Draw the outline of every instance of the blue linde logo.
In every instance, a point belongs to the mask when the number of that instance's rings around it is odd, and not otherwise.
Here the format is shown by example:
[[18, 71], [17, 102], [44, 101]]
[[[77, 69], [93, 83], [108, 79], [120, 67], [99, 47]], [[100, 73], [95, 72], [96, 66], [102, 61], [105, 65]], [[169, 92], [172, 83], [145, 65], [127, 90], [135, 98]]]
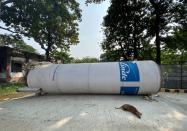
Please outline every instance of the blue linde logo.
[[136, 82], [140, 81], [139, 72], [138, 68], [136, 63], [130, 62], [119, 62], [120, 74], [120, 78], [122, 82], [126, 81], [126, 82], [130, 81], [128, 82]]
[[120, 94], [123, 95], [123, 94], [130, 95], [134, 95], [138, 94], [139, 88], [140, 87], [123, 87], [123, 85], [120, 89]]

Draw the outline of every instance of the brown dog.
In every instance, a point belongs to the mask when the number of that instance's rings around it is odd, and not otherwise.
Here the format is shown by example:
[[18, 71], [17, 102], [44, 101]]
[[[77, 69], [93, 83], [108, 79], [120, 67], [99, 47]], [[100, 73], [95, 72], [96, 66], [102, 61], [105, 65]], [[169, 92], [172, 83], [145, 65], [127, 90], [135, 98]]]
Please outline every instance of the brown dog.
[[122, 105], [122, 106], [118, 108], [114, 107], [117, 109], [122, 109], [124, 111], [128, 111], [132, 113], [137, 116], [137, 117], [141, 119], [142, 113], [140, 113], [134, 106], [127, 104], [126, 104]]

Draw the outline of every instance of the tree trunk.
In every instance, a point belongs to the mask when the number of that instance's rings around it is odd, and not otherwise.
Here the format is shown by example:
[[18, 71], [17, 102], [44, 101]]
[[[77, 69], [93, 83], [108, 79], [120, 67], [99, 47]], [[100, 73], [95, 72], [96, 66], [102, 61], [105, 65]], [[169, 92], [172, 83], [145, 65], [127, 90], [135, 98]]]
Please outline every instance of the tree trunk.
[[136, 42], [138, 42], [136, 32], [137, 34], [136, 30], [137, 32], [136, 27], [137, 29], [136, 24], [136, 23], [134, 20], [134, 25], [133, 38], [133, 48], [134, 58], [132, 59], [137, 60], [138, 58], [138, 51], [137, 47], [138, 43]]
[[138, 58], [137, 45], [134, 39], [134, 60], [137, 60]]
[[161, 63], [161, 59], [160, 56], [161, 52], [160, 47], [160, 34], [159, 36], [160, 28], [160, 17], [159, 12], [160, 11], [156, 10], [156, 14], [155, 27], [156, 41], [156, 63], [159, 64]]
[[156, 41], [155, 39], [156, 43], [156, 63], [159, 64], [161, 63], [160, 54], [161, 54], [160, 45], [160, 34], [159, 36], [160, 30], [160, 17], [159, 6], [159, 2], [155, 3], [157, 2], [154, 0], [149, 0], [152, 5], [154, 8], [156, 16], [155, 24], [155, 28], [153, 29], [155, 29]]
[[46, 61], [50, 61], [51, 60], [49, 55], [50, 51], [50, 49], [48, 47], [46, 50], [45, 56], [46, 54]]
[[[136, 36], [137, 30], [137, 20], [135, 14], [134, 15], [134, 22], [133, 20], [134, 25], [132, 26], [134, 26], [133, 35], [133, 46], [134, 50], [133, 48], [134, 52], [133, 50], [134, 56], [134, 58], [132, 59], [137, 60], [138, 59], [138, 55], [137, 44], [138, 46], [137, 39], [137, 34]], [[134, 7], [135, 5], [134, 10], [135, 10], [137, 4], [137, 0], [134, 0]]]
[[123, 59], [123, 60], [127, 61], [128, 60], [124, 50], [123, 46], [121, 42], [117, 43], [119, 44], [121, 48], [121, 52]]
[[51, 34], [49, 30], [48, 35], [48, 42], [46, 51], [45, 56], [46, 54], [46, 61], [51, 61], [50, 54], [51, 49], [52, 45], [52, 43]]

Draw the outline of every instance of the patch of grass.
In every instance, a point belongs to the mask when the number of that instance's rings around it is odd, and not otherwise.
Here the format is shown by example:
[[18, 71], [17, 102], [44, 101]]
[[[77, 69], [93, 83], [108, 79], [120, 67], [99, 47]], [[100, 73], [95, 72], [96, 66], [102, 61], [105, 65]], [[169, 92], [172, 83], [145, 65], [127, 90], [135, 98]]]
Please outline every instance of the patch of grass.
[[14, 93], [16, 92], [17, 88], [23, 87], [26, 85], [23, 83], [0, 83], [0, 96]]

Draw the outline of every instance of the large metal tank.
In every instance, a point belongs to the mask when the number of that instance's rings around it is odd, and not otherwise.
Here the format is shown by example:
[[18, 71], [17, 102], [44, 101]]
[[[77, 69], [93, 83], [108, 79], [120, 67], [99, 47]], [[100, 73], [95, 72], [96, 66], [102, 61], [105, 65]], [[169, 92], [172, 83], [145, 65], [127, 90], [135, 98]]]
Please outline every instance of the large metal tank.
[[158, 65], [152, 61], [122, 61], [120, 62], [116, 62], [96, 63], [74, 64], [51, 64], [39, 66], [29, 72], [27, 79], [27, 83], [30, 88], [41, 89], [45, 92], [50, 93], [81, 93], [106, 94], [131, 94], [135, 95], [140, 94], [153, 94], [158, 92], [160, 88], [161, 80], [160, 70]]

